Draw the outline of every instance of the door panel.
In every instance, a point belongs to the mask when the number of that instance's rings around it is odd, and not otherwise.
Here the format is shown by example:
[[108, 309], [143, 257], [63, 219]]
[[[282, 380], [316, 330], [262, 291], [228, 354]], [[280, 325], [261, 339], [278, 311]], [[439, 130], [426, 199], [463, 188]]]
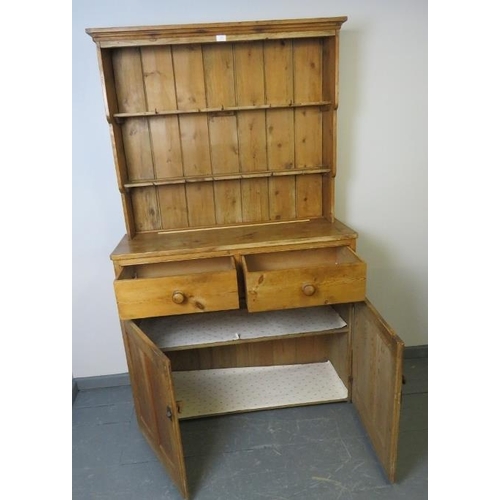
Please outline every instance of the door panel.
[[123, 334], [136, 412], [139, 425], [145, 437], [179, 489], [184, 498], [188, 498], [187, 482], [179, 424], [177, 414], [177, 408], [172, 381], [170, 361], [132, 321], [124, 321], [123, 326]]
[[401, 398], [401, 392], [403, 361], [403, 342], [387, 324], [369, 301], [354, 304], [354, 321], [352, 335], [353, 356], [352, 363], [353, 374], [352, 389], [352, 401], [357, 409], [375, 450], [390, 481], [395, 481]]

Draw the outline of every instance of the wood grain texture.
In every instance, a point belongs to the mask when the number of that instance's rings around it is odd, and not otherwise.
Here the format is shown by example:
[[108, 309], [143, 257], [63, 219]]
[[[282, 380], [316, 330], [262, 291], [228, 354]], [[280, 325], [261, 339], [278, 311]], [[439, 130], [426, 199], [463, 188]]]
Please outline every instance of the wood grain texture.
[[[198, 45], [171, 48], [175, 75], [177, 103], [179, 109], [191, 109], [206, 107], [206, 96], [202, 48]], [[185, 175], [200, 175], [212, 173], [208, 121], [206, 115], [185, 115], [179, 117], [182, 151]], [[187, 185], [186, 192], [189, 226], [208, 226], [216, 223], [213, 185], [199, 186]]]
[[162, 228], [162, 224], [160, 208], [155, 187], [146, 187], [135, 189], [131, 192], [131, 202], [135, 217], [135, 226], [138, 231], [158, 230]]
[[242, 257], [245, 278], [247, 309], [252, 312], [299, 307], [307, 307], [364, 300], [366, 288], [366, 264], [362, 261], [347, 247], [332, 248], [265, 254], [246, 255]]
[[[177, 109], [177, 101], [171, 47], [143, 47], [141, 51], [142, 67], [147, 110], [151, 112], [167, 109]], [[148, 119], [153, 160], [156, 179], [165, 179], [183, 176], [184, 174], [180, 134], [179, 119], [175, 116], [153, 116]], [[162, 229], [170, 229], [188, 226], [186, 190], [184, 186], [176, 186], [174, 187], [163, 187], [155, 190], [160, 209], [161, 225]]]
[[[170, 363], [167, 357], [131, 322], [123, 322], [123, 334], [131, 378], [131, 384], [136, 404], [136, 412], [140, 427], [148, 442], [168, 472], [184, 498], [188, 497], [187, 478], [184, 461], [183, 451]], [[167, 418], [167, 407], [172, 410], [172, 418]]]
[[322, 362], [328, 360], [328, 349], [329, 335], [305, 336], [260, 342], [244, 343], [198, 349], [190, 349], [167, 352], [171, 362], [173, 371], [227, 368], [255, 366], [268, 366], [284, 364], [299, 364], [313, 362]]
[[[129, 233], [204, 227], [322, 217], [333, 221], [334, 183], [326, 171], [334, 173], [333, 157], [338, 86], [338, 45], [332, 32], [328, 37], [321, 31], [327, 25], [336, 29], [345, 21], [321, 19], [303, 23], [319, 30], [314, 38], [308, 31], [281, 38], [281, 30], [267, 39], [256, 32], [244, 41], [220, 43], [135, 43], [106, 49], [114, 71], [106, 77], [109, 89], [106, 99], [116, 96], [116, 107], [112, 116], [121, 127], [126, 168], [119, 169], [120, 189], [185, 184], [183, 188], [155, 189], [156, 207], [151, 194], [130, 194], [124, 208], [130, 208], [133, 214], [127, 214]], [[130, 36], [129, 30], [92, 31], [92, 36]], [[280, 173], [295, 170], [322, 169], [317, 175], [298, 176]], [[262, 25], [272, 33], [278, 25], [289, 28], [303, 24], [292, 22]], [[166, 27], [168, 33], [180, 32], [180, 27]], [[229, 23], [228, 27], [238, 32], [242, 27]], [[269, 178], [258, 176], [259, 172], [272, 172]], [[207, 186], [193, 186], [204, 181]]]
[[[119, 110], [124, 112], [145, 111], [147, 107], [144, 86], [141, 53], [140, 48], [127, 48], [113, 53], [113, 65], [118, 106]], [[122, 134], [127, 165], [128, 179], [141, 179], [154, 178], [154, 168], [151, 148], [149, 124], [145, 118], [135, 118], [126, 121], [122, 126]]]
[[[141, 49], [144, 85], [147, 104], [146, 109], [154, 113], [160, 110], [177, 109], [176, 89], [171, 50], [170, 47], [145, 47]], [[149, 121], [154, 162], [155, 164], [156, 178], [169, 178], [183, 175], [179, 125], [178, 118], [174, 116], [163, 117], [153, 116]]]
[[[263, 44], [259, 42], [254, 43], [235, 44], [233, 50], [234, 58], [236, 103], [240, 106], [251, 105], [261, 105], [265, 103], [264, 64]], [[240, 112], [237, 117], [238, 123], [238, 140], [240, 156], [240, 168], [241, 172], [258, 171], [264, 171], [268, 169], [268, 161], [266, 143], [266, 118], [265, 111]], [[241, 180], [242, 222], [269, 221], [269, 181], [266, 179]]]
[[328, 354], [328, 358], [331, 362], [345, 386], [349, 390], [351, 373], [350, 342], [349, 334], [346, 333], [328, 337], [328, 344], [325, 349]]
[[112, 260], [119, 262], [129, 261], [136, 262], [142, 259], [184, 259], [188, 254], [193, 258], [220, 252], [226, 254], [236, 252], [264, 252], [274, 249], [301, 245], [305, 247], [318, 246], [330, 246], [350, 244], [357, 238], [357, 233], [337, 219], [332, 223], [322, 219], [317, 219], [309, 221], [224, 228], [215, 228], [205, 231], [184, 231], [175, 235], [150, 233], [140, 234], [131, 240], [125, 236], [118, 245], [111, 255]]
[[[233, 263], [228, 269], [214, 271], [209, 267], [205, 272], [199, 271], [190, 273], [179, 267], [179, 271], [167, 276], [164, 271], [161, 276], [147, 277], [119, 276], [114, 283], [115, 292], [120, 319], [129, 319], [170, 315], [198, 313], [219, 310], [238, 309], [239, 303], [236, 271]], [[180, 297], [180, 303], [177, 299], [176, 295]]]
[[[348, 390], [349, 401], [352, 401], [352, 334], [354, 319], [354, 303], [349, 303], [347, 304], [336, 304], [334, 308], [344, 321], [347, 323], [345, 339], [332, 339], [329, 358]], [[342, 358], [342, 352], [345, 348], [346, 355]], [[337, 343], [343, 344], [340, 347]]]
[[174, 73], [171, 48], [167, 46], [165, 47], [145, 47], [141, 48], [141, 55], [145, 92], [147, 100], [147, 111], [153, 111], [177, 109], [177, 102]]
[[319, 195], [321, 192], [323, 184], [323, 175], [308, 175], [295, 178], [296, 186], [296, 214], [297, 218], [312, 218], [321, 216], [323, 209], [323, 201], [322, 196]]
[[323, 98], [330, 100], [333, 104], [329, 110], [323, 113], [323, 134], [322, 163], [331, 167], [331, 175], [323, 175], [323, 216], [329, 220], [334, 220], [334, 179], [336, 175], [337, 151], [336, 140], [337, 142], [337, 117], [338, 95], [338, 61], [339, 47], [338, 36], [326, 39], [323, 43], [324, 48], [323, 53]]
[[375, 450], [390, 481], [394, 482], [396, 477], [397, 447], [398, 443], [403, 359], [403, 342], [382, 318], [370, 302], [366, 301], [354, 305], [354, 320], [352, 338], [353, 355], [352, 364], [353, 375], [352, 390], [352, 401], [357, 409]]
[[[294, 102], [302, 102], [321, 101], [323, 97], [322, 92], [323, 78], [322, 57], [323, 39], [294, 40], [293, 47], [294, 56], [293, 60]], [[322, 124], [323, 112], [318, 108], [295, 109], [294, 116], [295, 136], [294, 140], [295, 148], [295, 168], [313, 168], [323, 164], [322, 150], [323, 136]], [[316, 217], [322, 215], [323, 211], [322, 197], [318, 194], [322, 192], [322, 176], [308, 176], [296, 178], [296, 205], [297, 217]]]
[[[112, 118], [119, 110], [116, 92], [116, 84], [114, 75], [112, 55], [110, 51], [101, 50], [97, 48], [97, 55], [100, 73], [106, 117], [109, 124], [110, 135], [119, 190], [123, 193], [123, 186], [128, 180], [128, 176], [121, 128], [114, 122]], [[132, 214], [126, 214], [128, 217]]]
[[186, 184], [204, 182], [210, 182], [222, 180], [243, 180], [258, 179], [274, 177], [313, 175], [316, 174], [324, 174], [329, 172], [330, 170], [322, 167], [318, 168], [314, 168], [286, 170], [271, 170], [231, 173], [209, 174], [186, 177], [173, 177], [169, 179], [161, 179], [157, 180], [153, 179], [129, 182], [124, 185], [126, 189], [133, 189], [139, 187], [173, 185]]
[[328, 108], [332, 103], [331, 101], [321, 101], [291, 102], [280, 104], [264, 104], [248, 105], [226, 106], [220, 106], [201, 108], [174, 109], [134, 112], [119, 112], [114, 114], [113, 117], [118, 120], [129, 118], [160, 116], [174, 116], [190, 114], [207, 114], [220, 116], [227, 115], [233, 115], [237, 112], [263, 111], [273, 109], [293, 109], [316, 108]]
[[[264, 51], [264, 63], [266, 98], [266, 103], [280, 103], [293, 102], [293, 55], [291, 42], [282, 40], [267, 42]], [[270, 169], [291, 169], [295, 168], [294, 145], [294, 114], [293, 109], [287, 110], [271, 110], [266, 112], [267, 148], [268, 165]], [[269, 182], [269, 198], [270, 220], [292, 219], [296, 216], [295, 197], [295, 178], [271, 178]]]
[[169, 186], [159, 186], [157, 189], [158, 197], [161, 208], [161, 225], [162, 229], [167, 229], [184, 228], [188, 227], [188, 218], [185, 186], [181, 185], [171, 185]]
[[126, 112], [140, 112], [146, 110], [146, 104], [144, 87], [141, 54], [140, 48], [127, 48], [116, 51], [113, 51], [113, 66], [117, 97], [118, 107], [119, 111]]
[[[226, 107], [235, 105], [235, 81], [233, 57], [233, 50], [231, 45], [217, 46], [213, 45], [203, 47], [203, 56], [206, 92], [206, 99], [208, 107]], [[237, 123], [237, 116], [210, 116], [209, 121], [210, 150], [211, 156], [213, 174], [232, 173], [240, 171]], [[242, 222], [241, 186], [239, 181], [221, 181], [214, 184], [216, 224], [222, 224]]]
[[106, 117], [109, 124], [110, 136], [116, 173], [118, 184], [118, 188], [121, 194], [122, 207], [125, 221], [126, 231], [130, 238], [136, 234], [135, 217], [130, 194], [124, 189], [124, 185], [129, 181], [129, 177], [121, 127], [111, 118], [119, 110], [116, 91], [116, 84], [114, 74], [112, 53], [107, 50], [102, 50], [98, 47], [97, 54], [104, 99]]

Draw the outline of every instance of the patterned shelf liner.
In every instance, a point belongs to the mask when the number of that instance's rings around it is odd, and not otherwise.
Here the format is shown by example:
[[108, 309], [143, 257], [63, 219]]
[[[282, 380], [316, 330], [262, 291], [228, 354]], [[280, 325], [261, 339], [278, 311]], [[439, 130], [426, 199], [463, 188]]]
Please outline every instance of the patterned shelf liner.
[[265, 338], [304, 333], [328, 331], [344, 328], [347, 324], [331, 306], [303, 308], [255, 313], [250, 313], [242, 309], [238, 310], [153, 318], [144, 319], [140, 325], [141, 330], [159, 347], [163, 349], [176, 348], [225, 343], [237, 340], [244, 340]]
[[231, 368], [194, 371], [173, 372], [176, 399], [181, 406], [180, 419], [264, 409], [330, 402], [346, 399], [349, 393], [331, 363], [330, 361], [319, 363], [255, 367]]

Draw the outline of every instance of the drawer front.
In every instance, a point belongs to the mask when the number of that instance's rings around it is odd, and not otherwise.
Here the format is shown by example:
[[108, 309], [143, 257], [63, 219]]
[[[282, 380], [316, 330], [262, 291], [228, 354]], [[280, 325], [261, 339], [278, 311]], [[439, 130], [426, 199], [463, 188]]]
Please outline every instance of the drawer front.
[[119, 313], [121, 319], [130, 319], [205, 312], [221, 310], [239, 309], [239, 302], [236, 269], [232, 258], [228, 258], [199, 260], [191, 263], [165, 263], [154, 269], [154, 265], [146, 266], [133, 266], [126, 268], [114, 283], [115, 292]]
[[280, 252], [272, 254], [248, 255], [243, 257], [247, 306], [250, 312], [314, 306], [361, 301], [365, 299], [366, 287], [366, 264], [348, 247], [316, 249], [302, 251]]

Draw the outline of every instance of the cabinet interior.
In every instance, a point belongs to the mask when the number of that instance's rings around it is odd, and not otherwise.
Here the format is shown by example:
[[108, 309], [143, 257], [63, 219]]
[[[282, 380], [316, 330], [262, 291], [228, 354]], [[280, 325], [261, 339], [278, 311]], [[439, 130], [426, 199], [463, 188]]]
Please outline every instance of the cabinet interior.
[[194, 274], [227, 271], [235, 269], [234, 260], [230, 257], [214, 257], [216, 258], [195, 259], [176, 262], [166, 262], [129, 266], [123, 269], [119, 279], [134, 279], [189, 275]]
[[[335, 309], [329, 306], [323, 307], [252, 313], [242, 310], [191, 315], [136, 320], [136, 324], [164, 353], [171, 362], [174, 389], [181, 419], [236, 412], [347, 400], [349, 396], [349, 325]], [[349, 307], [345, 306], [340, 312], [349, 319]]]
[[286, 269], [308, 268], [312, 266], [325, 266], [339, 264], [359, 263], [360, 259], [346, 246], [340, 246], [338, 247], [320, 248], [312, 250], [300, 250], [269, 253], [245, 255], [245, 261], [249, 272], [270, 271]]

